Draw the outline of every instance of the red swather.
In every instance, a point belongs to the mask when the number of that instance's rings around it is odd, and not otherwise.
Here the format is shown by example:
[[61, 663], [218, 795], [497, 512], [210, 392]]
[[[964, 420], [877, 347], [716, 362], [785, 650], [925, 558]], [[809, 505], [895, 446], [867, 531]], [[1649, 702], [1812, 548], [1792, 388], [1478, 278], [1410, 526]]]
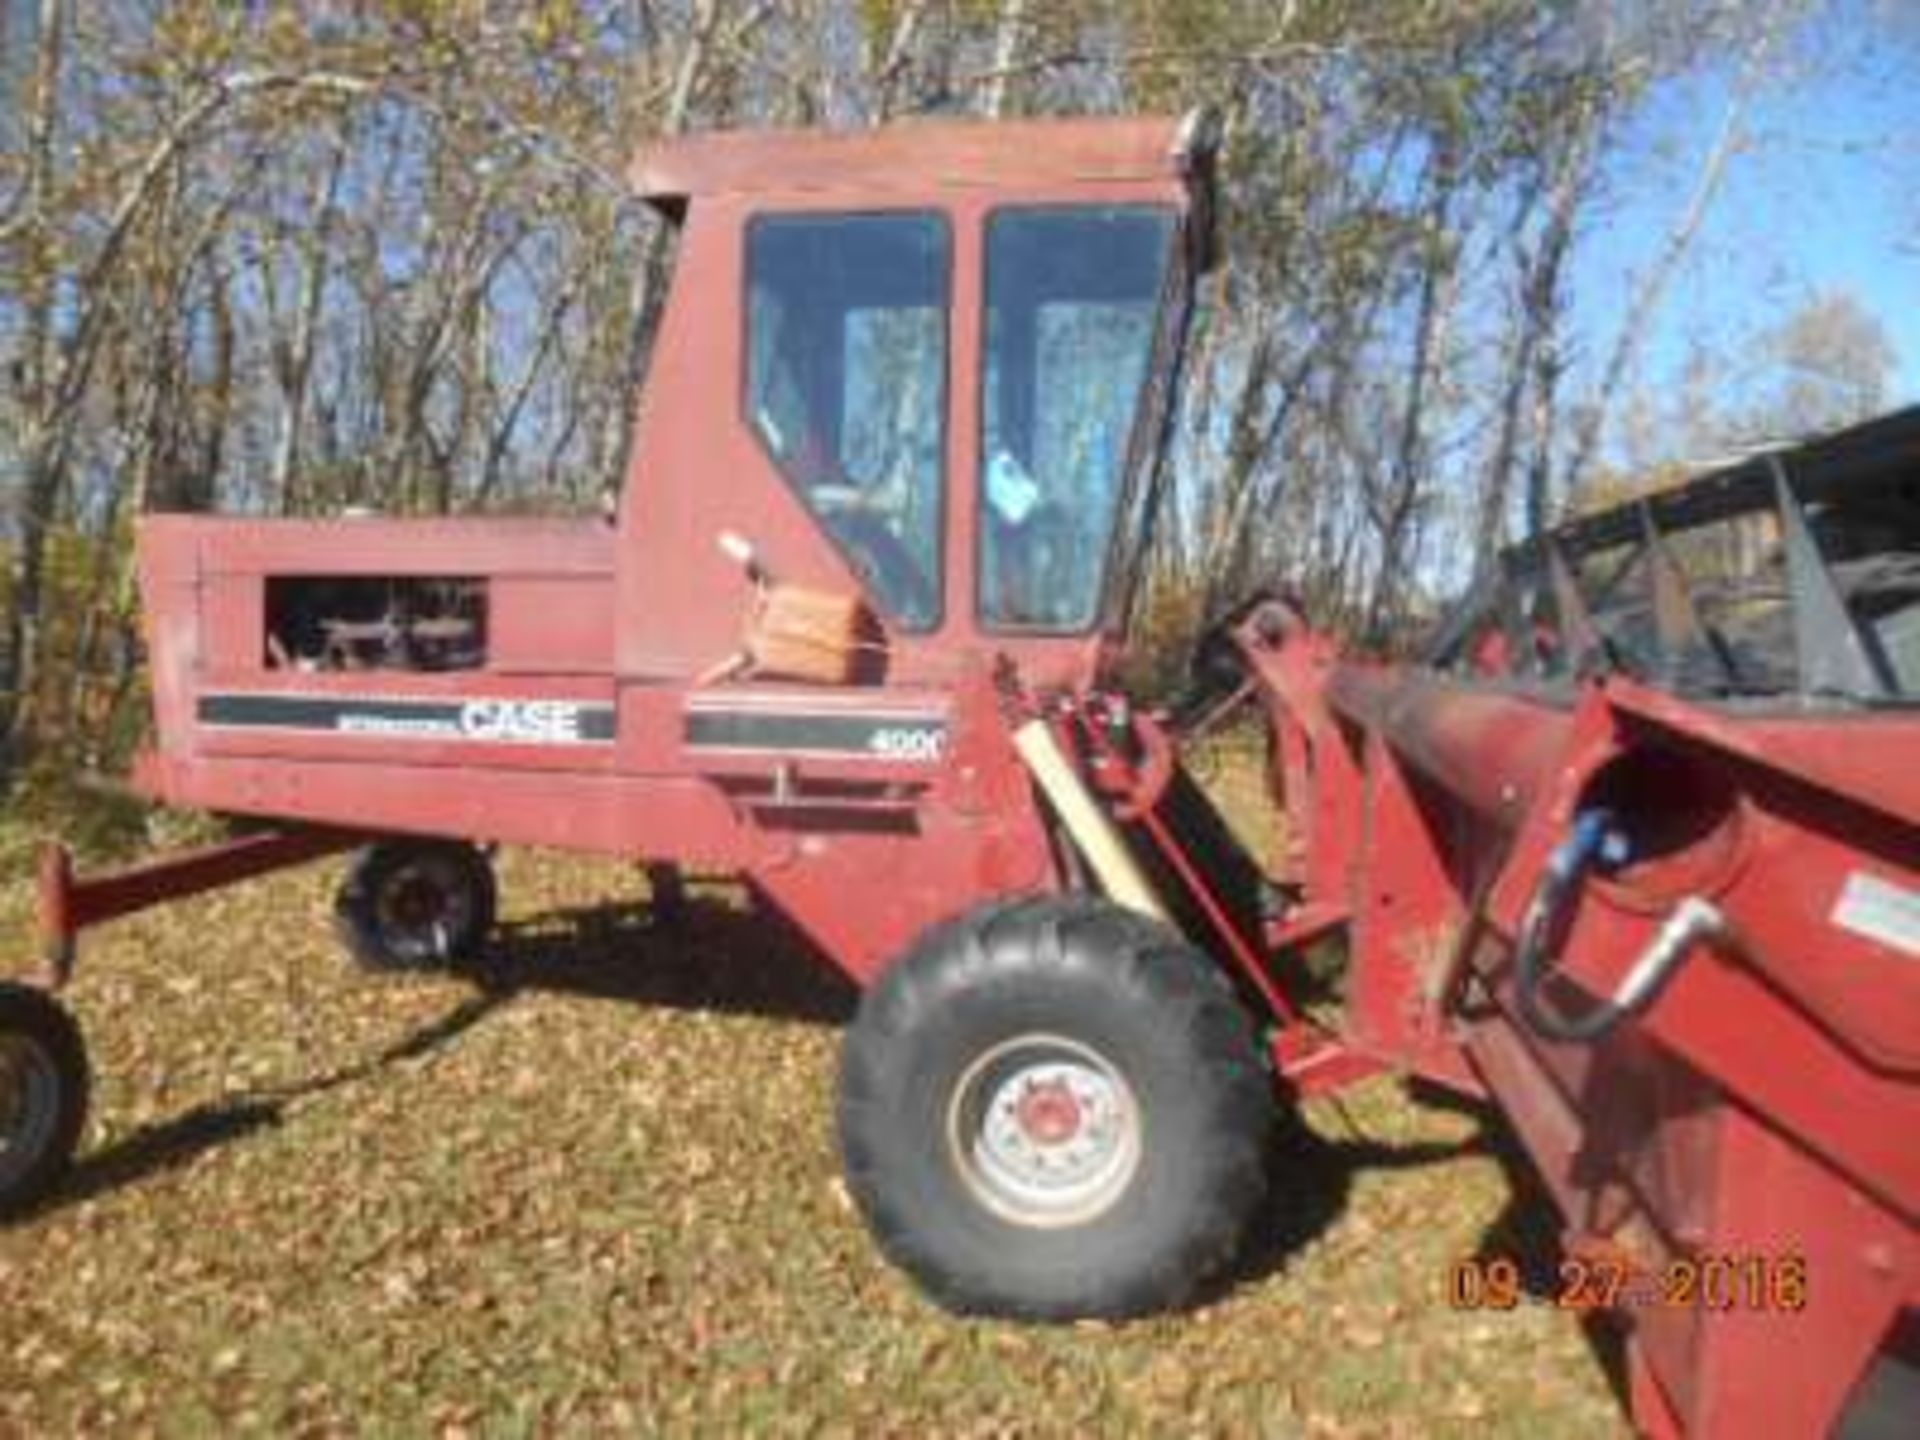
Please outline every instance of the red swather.
[[[42, 920], [56, 979], [65, 979], [78, 929], [146, 905], [380, 836], [543, 845], [738, 872], [861, 984], [872, 984], [933, 925], [1010, 894], [1100, 888], [1171, 919], [1222, 966], [1268, 1035], [1281, 1092], [1314, 1094], [1384, 1070], [1415, 1074], [1498, 1105], [1554, 1192], [1578, 1266], [1802, 1265], [1805, 1293], [1626, 1297], [1634, 1418], [1654, 1433], [1810, 1435], [1904, 1409], [1920, 1283], [1920, 732], [1885, 607], [1810, 540], [1858, 493], [1910, 526], [1895, 551], [1912, 552], [1917, 422], [1901, 416], [1791, 457], [1797, 474], [1756, 464], [1537, 544], [1426, 668], [1351, 663], [1279, 600], [1246, 608], [1212, 648], [1239, 676], [1227, 701], [1260, 699], [1291, 860], [1269, 876], [1223, 839], [1180, 762], [1189, 726], [1138, 713], [1098, 685], [1120, 633], [1160, 439], [1150, 405], [1133, 420], [1134, 478], [1098, 624], [1081, 633], [983, 623], [984, 451], [985, 248], [994, 215], [1014, 210], [1166, 206], [1204, 264], [1211, 153], [1202, 135], [1148, 122], [923, 127], [856, 137], [708, 137], [664, 146], [636, 168], [637, 183], [681, 228], [680, 252], [617, 521], [147, 518], [138, 537], [158, 736], [136, 779], [156, 800], [272, 821], [279, 829], [117, 876], [77, 883], [57, 851], [42, 882]], [[698, 683], [736, 648], [752, 594], [738, 562], [750, 542], [754, 573], [845, 597], [864, 583], [746, 413], [745, 249], [757, 219], [882, 213], [942, 216], [949, 237], [940, 620], [919, 633], [878, 614], [885, 667], [877, 683], [826, 685], [745, 676]], [[1143, 1072], [1102, 1068], [1094, 1031], [1051, 1038], [1003, 1104], [986, 1080], [979, 1146], [1072, 1171], [1096, 1172], [1107, 1132], [1127, 1134]], [[1665, 533], [1762, 512], [1790, 583], [1798, 675], [1770, 690], [1665, 558]], [[1316, 1027], [1281, 978], [1306, 945], [1343, 936], [1350, 957], [1341, 1019]], [[1609, 546], [1640, 544], [1648, 600], [1610, 617], [1582, 565]], [[1070, 1206], [1006, 1229], [1005, 1246], [1043, 1270], [1082, 1234]], [[1157, 380], [1170, 381], [1191, 269], [1175, 264], [1158, 324]], [[384, 616], [325, 614], [325, 596], [369, 594], [395, 586]], [[1034, 756], [1036, 716], [1069, 760], [1064, 781]], [[50, 1055], [59, 1024], [9, 994]], [[1013, 1313], [1073, 1313], [1075, 1301], [1018, 1299]], [[982, 966], [1008, 923], [975, 920]], [[1079, 783], [1098, 807], [1074, 821], [1068, 791]], [[316, 624], [328, 650], [299, 651]]]

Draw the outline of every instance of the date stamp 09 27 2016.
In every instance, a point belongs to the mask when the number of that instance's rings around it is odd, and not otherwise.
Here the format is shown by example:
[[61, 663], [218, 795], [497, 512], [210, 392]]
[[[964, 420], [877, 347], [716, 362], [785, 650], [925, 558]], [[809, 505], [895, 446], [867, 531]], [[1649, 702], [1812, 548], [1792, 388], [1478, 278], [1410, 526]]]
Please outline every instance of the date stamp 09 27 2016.
[[1561, 1259], [1548, 1286], [1530, 1288], [1518, 1262], [1507, 1257], [1465, 1258], [1451, 1263], [1445, 1277], [1446, 1301], [1452, 1309], [1467, 1311], [1504, 1311], [1539, 1302], [1573, 1311], [1679, 1309], [1797, 1314], [1807, 1308], [1809, 1288], [1808, 1263], [1800, 1254], [1731, 1253], [1691, 1255], [1648, 1266], [1620, 1253], [1582, 1253]]

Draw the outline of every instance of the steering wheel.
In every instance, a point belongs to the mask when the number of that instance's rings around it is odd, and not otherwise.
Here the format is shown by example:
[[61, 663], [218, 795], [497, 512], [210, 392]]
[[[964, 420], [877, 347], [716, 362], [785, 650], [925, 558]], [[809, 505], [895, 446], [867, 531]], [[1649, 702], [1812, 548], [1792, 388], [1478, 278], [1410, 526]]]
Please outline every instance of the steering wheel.
[[820, 512], [824, 524], [836, 538], [862, 582], [882, 601], [883, 607], [895, 617], [916, 625], [932, 619], [939, 611], [939, 594], [899, 538], [874, 510], [859, 508], [832, 510], [823, 508]]
[[990, 520], [995, 532], [993, 578], [995, 588], [993, 614], [1003, 622], [1019, 625], [1048, 625], [1058, 617], [1047, 614], [1044, 597], [1060, 594], [1065, 582], [1060, 562], [1066, 549], [1078, 543], [1071, 510], [1062, 503], [1048, 501], [1036, 505], [1017, 526], [995, 516]]
[[812, 486], [809, 492], [814, 508], [822, 515], [865, 514], [889, 519], [896, 518], [900, 511], [900, 506], [876, 495], [874, 491], [849, 483], [820, 483]]

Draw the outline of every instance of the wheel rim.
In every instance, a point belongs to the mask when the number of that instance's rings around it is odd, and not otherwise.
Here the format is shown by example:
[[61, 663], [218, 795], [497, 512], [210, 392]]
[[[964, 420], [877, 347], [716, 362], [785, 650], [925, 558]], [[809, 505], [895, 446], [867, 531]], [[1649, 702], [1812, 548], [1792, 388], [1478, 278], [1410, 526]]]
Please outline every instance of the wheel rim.
[[386, 948], [397, 957], [410, 962], [445, 958], [452, 954], [473, 923], [475, 900], [456, 865], [443, 857], [428, 855], [409, 859], [387, 874], [376, 898], [375, 911]]
[[985, 1052], [968, 1067], [955, 1089], [948, 1113], [948, 1146], [957, 1171], [975, 1198], [1004, 1219], [1027, 1227], [1050, 1228], [1083, 1224], [1110, 1209], [1127, 1189], [1142, 1158], [1141, 1116], [1123, 1072], [1092, 1047], [1057, 1035], [1037, 1033], [1010, 1039]]
[[29, 1171], [51, 1144], [59, 1127], [61, 1084], [59, 1066], [45, 1048], [26, 1036], [0, 1034], [0, 1191], [6, 1190]]

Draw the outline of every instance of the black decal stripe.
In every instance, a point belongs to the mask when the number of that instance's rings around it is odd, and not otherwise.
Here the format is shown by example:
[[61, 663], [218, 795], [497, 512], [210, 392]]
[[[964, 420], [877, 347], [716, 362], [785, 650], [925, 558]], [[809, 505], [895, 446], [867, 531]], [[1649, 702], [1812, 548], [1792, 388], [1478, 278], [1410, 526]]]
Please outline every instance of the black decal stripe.
[[926, 704], [919, 705], [870, 703], [858, 709], [835, 707], [822, 708], [818, 697], [806, 697], [804, 703], [794, 703], [795, 697], [771, 693], [731, 694], [710, 691], [693, 693], [684, 701], [687, 714], [748, 714], [790, 718], [801, 717], [855, 718], [883, 723], [940, 725], [946, 723], [947, 715], [943, 708]]
[[282, 695], [240, 694], [210, 694], [199, 697], [197, 718], [204, 724], [254, 728], [276, 728], [334, 730], [345, 717], [364, 717], [368, 719], [442, 724], [457, 731], [460, 711], [459, 703], [400, 701], [370, 698], [341, 698]]
[[936, 716], [878, 718], [871, 716], [839, 714], [777, 714], [765, 712], [701, 710], [686, 714], [684, 737], [689, 747], [709, 749], [792, 751], [870, 756], [877, 755], [876, 736], [887, 731], [934, 732], [944, 741], [947, 729], [945, 719]]
[[[292, 730], [357, 735], [375, 738], [483, 739], [463, 733], [461, 722], [464, 700], [406, 700], [382, 697], [331, 697], [273, 694], [215, 694], [199, 696], [196, 713], [199, 724], [232, 728]], [[615, 710], [610, 704], [540, 696], [577, 708], [579, 740], [558, 743], [607, 743], [615, 739]], [[526, 743], [503, 738], [495, 743]]]

